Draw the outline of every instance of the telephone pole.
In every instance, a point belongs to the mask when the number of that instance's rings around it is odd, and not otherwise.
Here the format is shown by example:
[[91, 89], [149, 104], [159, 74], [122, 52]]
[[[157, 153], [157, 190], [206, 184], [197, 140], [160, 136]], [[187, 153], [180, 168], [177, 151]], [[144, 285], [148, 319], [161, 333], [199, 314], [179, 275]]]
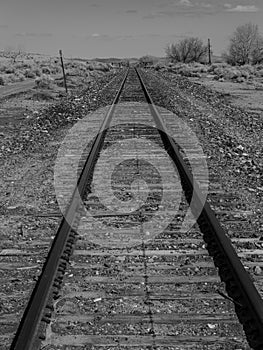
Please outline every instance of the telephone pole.
[[208, 63], [210, 66], [212, 62], [211, 61], [211, 46], [210, 39], [208, 39]]
[[66, 77], [64, 67], [63, 59], [62, 54], [62, 50], [59, 50], [60, 57], [61, 61], [62, 70], [63, 72], [64, 84], [66, 92], [67, 94], [68, 92], [66, 80]]

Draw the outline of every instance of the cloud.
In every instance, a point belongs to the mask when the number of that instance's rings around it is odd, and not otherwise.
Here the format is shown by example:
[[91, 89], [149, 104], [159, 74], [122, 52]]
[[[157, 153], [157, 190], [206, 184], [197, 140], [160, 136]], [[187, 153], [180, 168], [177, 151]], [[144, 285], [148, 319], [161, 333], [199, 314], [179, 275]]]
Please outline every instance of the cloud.
[[136, 10], [131, 10], [133, 9], [129, 10], [126, 10], [125, 13], [138, 13], [138, 11]]
[[143, 35], [146, 36], [154, 38], [162, 36], [160, 35], [162, 34], [153, 33], [151, 34]]
[[97, 40], [104, 39], [108, 41], [113, 41], [130, 40], [146, 38], [163, 38], [161, 37], [167, 38], [167, 36], [172, 38], [176, 37], [177, 38], [183, 38], [190, 34], [194, 34], [191, 32], [187, 32], [183, 34], [172, 34], [166, 35], [168, 34], [153, 33], [139, 34], [135, 35], [129, 34], [117, 35], [113, 35], [101, 34], [95, 33], [91, 35], [88, 35], [84, 38], [89, 39], [95, 39]]
[[41, 33], [31, 32], [26, 32], [24, 33], [16, 33], [15, 36], [20, 37], [51, 37], [54, 35], [51, 33], [46, 33], [42, 32], [44, 33], [39, 32]]
[[196, 17], [200, 17], [204, 15], [212, 15], [217, 13], [218, 11], [216, 7], [206, 1], [195, 1], [195, 2], [188, 0], [178, 0], [168, 4], [162, 4], [164, 9], [158, 11], [154, 11], [145, 15], [142, 19], [154, 19], [164, 17], [170, 18], [174, 18], [178, 16]]
[[196, 16], [196, 17], [204, 15], [212, 15], [216, 13], [214, 9], [209, 7], [191, 7], [187, 8], [178, 8], [175, 10], [157, 11], [159, 12], [149, 14], [144, 16], [143, 19], [152, 19], [165, 17], [170, 18], [174, 18], [178, 16], [187, 16], [191, 17]]
[[176, 4], [183, 6], [190, 7], [194, 6], [191, 2], [190, 0], [181, 0]]
[[105, 41], [120, 40], [129, 39], [135, 37], [132, 35], [112, 35], [96, 33], [91, 33], [93, 34], [86, 35], [85, 38], [87, 40], [91, 39], [96, 40], [107, 40]]
[[156, 16], [163, 17], [173, 17], [179, 12], [175, 11], [158, 11], [160, 12], [156, 13]]
[[6, 24], [0, 24], [0, 27], [1, 29], [8, 28], [8, 25]]
[[170, 34], [166, 36], [170, 38], [173, 40], [176, 38], [179, 39], [183, 39], [190, 36], [194, 34], [193, 32], [184, 32], [186, 33], [178, 34]]
[[208, 3], [201, 2], [199, 5], [204, 8], [211, 8], [212, 6], [212, 4]]
[[238, 5], [236, 7], [233, 8], [230, 8], [230, 7], [224, 5], [228, 5], [228, 4], [223, 5], [226, 7], [228, 7], [227, 10], [226, 10], [227, 12], [256, 12], [260, 10], [255, 5]]
[[112, 39], [110, 35], [101, 33], [91, 33], [93, 34], [86, 35], [85, 38], [87, 40], [91, 39], [94, 40], [107, 40], [107, 41]]
[[151, 13], [153, 14], [148, 14], [143, 16], [142, 18], [145, 19], [154, 19], [158, 17], [160, 17], [156, 12], [155, 14]]

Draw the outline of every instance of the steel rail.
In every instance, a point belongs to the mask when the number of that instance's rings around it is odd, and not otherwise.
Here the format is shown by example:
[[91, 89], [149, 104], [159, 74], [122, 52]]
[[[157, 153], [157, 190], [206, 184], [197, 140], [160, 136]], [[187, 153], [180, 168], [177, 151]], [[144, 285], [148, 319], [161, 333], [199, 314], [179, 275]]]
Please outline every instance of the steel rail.
[[128, 76], [129, 69], [127, 69], [125, 76], [111, 106], [110, 107], [105, 117], [99, 132], [93, 143], [92, 147], [79, 178], [66, 212], [61, 222], [56, 235], [54, 239], [41, 273], [35, 286], [16, 333], [10, 348], [10, 350], [31, 350], [38, 330], [38, 326], [40, 322], [51, 290], [53, 285], [58, 266], [69, 236], [72, 231], [72, 225], [76, 215], [79, 204], [80, 198], [84, 193], [91, 175], [93, 166], [96, 161], [104, 141], [105, 134], [109, 126], [116, 106]]
[[193, 201], [191, 203], [191, 208], [194, 215], [195, 209], [202, 205], [203, 209], [200, 215], [206, 222], [209, 228], [209, 234], [212, 234], [231, 271], [234, 279], [240, 291], [248, 309], [253, 318], [253, 326], [256, 327], [258, 335], [257, 338], [257, 345], [261, 350], [263, 347], [263, 301], [254, 284], [239, 258], [230, 240], [226, 235], [220, 223], [216, 217], [208, 202], [204, 199], [202, 193], [189, 168], [180, 154], [179, 148], [171, 136], [170, 137], [165, 125], [151, 97], [139, 71], [135, 68], [146, 98], [155, 121], [164, 143], [168, 146], [170, 155], [176, 165], [178, 170], [191, 192]]

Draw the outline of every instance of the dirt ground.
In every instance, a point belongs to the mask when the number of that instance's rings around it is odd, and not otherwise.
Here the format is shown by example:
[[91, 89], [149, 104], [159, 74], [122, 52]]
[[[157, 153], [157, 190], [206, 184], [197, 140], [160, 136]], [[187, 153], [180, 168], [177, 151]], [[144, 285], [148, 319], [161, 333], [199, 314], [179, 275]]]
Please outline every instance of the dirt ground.
[[255, 113], [263, 114], [263, 89], [254, 84], [250, 82], [239, 83], [226, 81], [222, 82], [204, 77], [202, 78], [189, 78], [196, 83], [207, 86], [219, 92], [224, 94], [227, 98], [229, 103], [233, 104], [235, 106], [244, 108]]

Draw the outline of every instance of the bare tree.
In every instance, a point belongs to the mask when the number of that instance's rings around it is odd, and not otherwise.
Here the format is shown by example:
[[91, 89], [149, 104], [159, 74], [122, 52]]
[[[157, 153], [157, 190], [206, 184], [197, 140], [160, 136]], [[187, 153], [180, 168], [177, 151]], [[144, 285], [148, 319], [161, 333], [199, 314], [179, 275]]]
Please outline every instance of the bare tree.
[[224, 59], [229, 63], [235, 65], [242, 65], [252, 63], [258, 63], [258, 61], [262, 55], [263, 39], [259, 33], [258, 26], [251, 23], [248, 23], [237, 27], [230, 39], [230, 44], [227, 51], [223, 55]]
[[198, 62], [202, 61], [207, 53], [207, 46], [205, 45], [204, 44], [200, 38], [190, 37], [182, 40], [175, 44], [168, 45], [166, 48], [166, 55], [171, 61], [176, 62], [182, 62], [187, 63], [194, 62]]
[[173, 62], [178, 62], [180, 61], [180, 57], [179, 52], [177, 48], [177, 45], [173, 44], [169, 44], [171, 45], [167, 45], [165, 49], [166, 57]]
[[255, 41], [253, 49], [251, 54], [252, 58], [252, 64], [259, 64], [263, 63], [263, 37], [261, 36], [259, 36]]

